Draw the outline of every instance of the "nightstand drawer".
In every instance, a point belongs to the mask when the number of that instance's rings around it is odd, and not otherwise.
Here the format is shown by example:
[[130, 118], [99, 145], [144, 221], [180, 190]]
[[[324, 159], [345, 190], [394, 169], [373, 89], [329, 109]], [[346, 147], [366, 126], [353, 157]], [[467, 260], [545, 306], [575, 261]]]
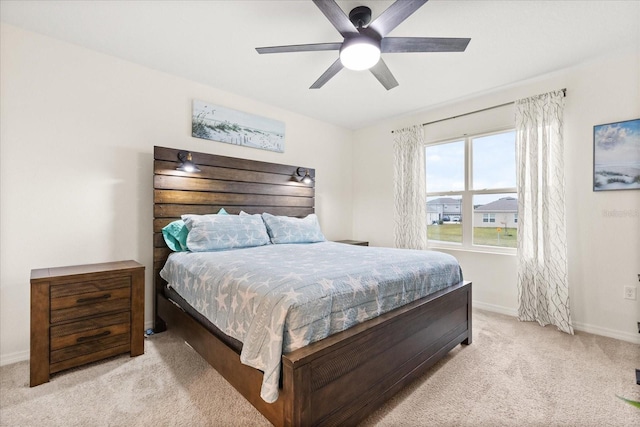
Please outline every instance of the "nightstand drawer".
[[[63, 362], [69, 361], [69, 365], [76, 365], [103, 358], [104, 356], [93, 358], [94, 354], [111, 350], [116, 352], [112, 354], [118, 354], [128, 352], [130, 348], [130, 334], [127, 329], [127, 333], [111, 336], [107, 336], [73, 346], [51, 351], [50, 358], [51, 367], [49, 372], [56, 372], [58, 367], [63, 366]], [[65, 370], [67, 366], [60, 368]]]
[[[101, 290], [96, 290], [89, 292], [74, 293], [64, 292], [68, 295], [51, 299], [51, 316], [50, 321], [52, 324], [72, 320], [86, 316], [97, 315], [116, 311], [129, 310], [131, 294], [130, 284], [128, 280], [120, 280], [117, 287], [113, 287]], [[68, 286], [79, 290], [86, 291], [92, 288], [91, 284], [83, 283], [73, 284]], [[52, 288], [52, 296], [55, 292]], [[56, 285], [62, 287], [65, 285]]]
[[121, 335], [129, 332], [131, 319], [129, 311], [115, 314], [97, 317], [51, 327], [50, 332], [50, 348], [52, 351], [71, 346], [96, 340], [110, 336]]
[[130, 277], [126, 276], [122, 276], [120, 277], [111, 278], [100, 280], [94, 280], [71, 283], [64, 283], [52, 284], [50, 288], [51, 297], [52, 301], [66, 297], [81, 296], [82, 294], [97, 293], [104, 291], [109, 291], [121, 288], [130, 288]]

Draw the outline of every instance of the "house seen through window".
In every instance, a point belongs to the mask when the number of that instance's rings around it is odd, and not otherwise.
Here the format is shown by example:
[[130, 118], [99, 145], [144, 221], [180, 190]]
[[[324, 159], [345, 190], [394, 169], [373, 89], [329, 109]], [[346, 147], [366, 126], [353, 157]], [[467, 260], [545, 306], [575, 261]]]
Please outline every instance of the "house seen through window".
[[427, 226], [429, 243], [461, 246], [467, 248], [493, 247], [516, 248], [517, 226], [516, 166], [515, 151], [515, 130], [509, 130], [486, 134], [467, 136], [458, 139], [428, 144], [426, 148]]

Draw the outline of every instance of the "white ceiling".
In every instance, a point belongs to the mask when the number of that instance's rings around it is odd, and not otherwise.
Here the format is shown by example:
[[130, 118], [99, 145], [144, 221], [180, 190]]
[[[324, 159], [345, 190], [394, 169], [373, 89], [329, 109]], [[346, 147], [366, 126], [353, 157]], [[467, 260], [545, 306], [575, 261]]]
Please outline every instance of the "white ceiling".
[[[439, 37], [469, 37], [473, 39], [464, 53], [421, 53], [383, 54], [383, 58], [400, 84], [389, 92], [367, 71], [342, 70], [320, 90], [307, 89], [337, 58], [336, 51], [258, 55], [254, 47], [343, 41], [341, 37], [311, 0], [265, 1], [23, 1], [1, 0], [0, 19], [5, 22], [237, 94], [347, 128], [358, 129], [387, 118], [425, 109], [578, 64], [620, 49], [640, 49], [640, 0], [614, 1], [431, 0], [394, 30], [388, 36]], [[346, 14], [355, 6], [366, 5], [373, 10], [373, 20], [394, 1], [388, 0], [337, 0]]]

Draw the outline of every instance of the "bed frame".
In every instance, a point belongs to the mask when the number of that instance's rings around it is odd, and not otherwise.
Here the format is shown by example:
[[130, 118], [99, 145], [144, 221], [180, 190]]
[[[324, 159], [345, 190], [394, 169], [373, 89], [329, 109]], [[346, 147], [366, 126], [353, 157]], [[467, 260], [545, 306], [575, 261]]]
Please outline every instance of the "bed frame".
[[[297, 167], [192, 152], [193, 160], [201, 170], [200, 174], [177, 171], [179, 150], [154, 146], [154, 240], [155, 332], [173, 328], [212, 366], [275, 426], [354, 425], [376, 410], [382, 403], [423, 373], [458, 344], [470, 344], [472, 340], [471, 282], [463, 282], [297, 350], [282, 355], [281, 391], [277, 401], [270, 405], [260, 398], [262, 372], [241, 363], [238, 350], [166, 297], [166, 283], [158, 274], [169, 254], [161, 233], [162, 227], [186, 213], [214, 213], [223, 208], [234, 215], [243, 210], [248, 213], [268, 213], [302, 217], [314, 212], [315, 184], [306, 185], [298, 182]], [[311, 168], [303, 168], [313, 176], [316, 171]]]

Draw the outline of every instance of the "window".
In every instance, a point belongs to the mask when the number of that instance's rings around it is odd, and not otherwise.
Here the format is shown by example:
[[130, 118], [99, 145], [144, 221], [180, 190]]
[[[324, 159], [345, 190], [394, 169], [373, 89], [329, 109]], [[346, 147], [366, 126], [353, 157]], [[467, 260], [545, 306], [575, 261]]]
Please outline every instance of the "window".
[[516, 167], [515, 160], [515, 131], [507, 130], [428, 144], [425, 149], [426, 161], [427, 215], [427, 228], [430, 245], [456, 246], [470, 249], [495, 248], [516, 248], [517, 223]]
[[487, 214], [483, 214], [483, 223], [495, 223], [495, 214], [491, 213], [485, 213]]
[[451, 215], [456, 215], [458, 219], [462, 219], [462, 195], [454, 192], [464, 190], [465, 174], [465, 140], [450, 141], [445, 144], [439, 144], [427, 147], [426, 151], [427, 177], [427, 221], [428, 238], [432, 240], [462, 244], [462, 229], [461, 220], [452, 224]]

